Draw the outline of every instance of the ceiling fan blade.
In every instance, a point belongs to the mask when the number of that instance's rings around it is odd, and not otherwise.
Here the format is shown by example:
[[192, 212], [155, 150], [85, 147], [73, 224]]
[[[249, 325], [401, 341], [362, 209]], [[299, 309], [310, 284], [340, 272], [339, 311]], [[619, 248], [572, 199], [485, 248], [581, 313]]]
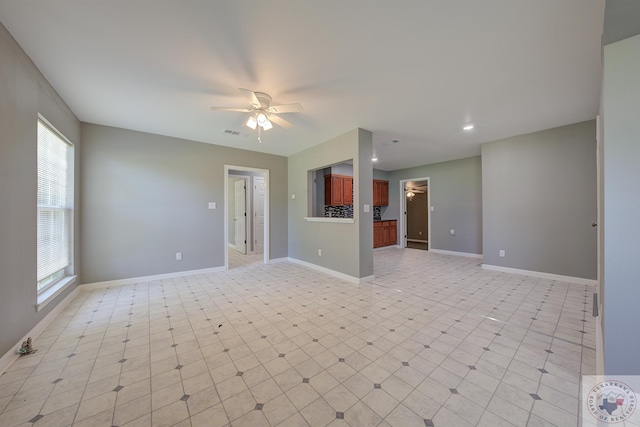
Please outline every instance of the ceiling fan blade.
[[303, 111], [303, 108], [301, 104], [297, 103], [291, 103], [293, 104], [288, 104], [274, 105], [269, 107], [268, 110], [273, 113], [284, 113], [299, 112]]
[[211, 110], [219, 111], [223, 111], [242, 112], [251, 112], [252, 110], [244, 108], [240, 108], [222, 107], [211, 107]]
[[287, 129], [292, 127], [294, 125], [293, 124], [284, 119], [272, 114], [269, 114], [268, 117], [270, 121], [282, 127]]
[[260, 108], [261, 104], [254, 91], [248, 89], [240, 88], [239, 90], [243, 92], [249, 97], [251, 106], [255, 107], [256, 108]]

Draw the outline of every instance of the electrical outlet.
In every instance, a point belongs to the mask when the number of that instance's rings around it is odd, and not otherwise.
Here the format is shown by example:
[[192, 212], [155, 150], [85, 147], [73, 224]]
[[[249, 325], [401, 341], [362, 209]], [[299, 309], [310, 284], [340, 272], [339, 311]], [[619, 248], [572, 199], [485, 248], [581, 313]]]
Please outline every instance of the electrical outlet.
[[182, 254], [181, 252], [177, 252], [176, 255], [176, 260], [182, 260]]
[[419, 235], [422, 235], [422, 231], [419, 231]]
[[320, 249], [318, 249], [318, 256], [322, 256], [322, 250]]
[[506, 254], [505, 250], [501, 250], [503, 249], [499, 250], [499, 256], [501, 257], [505, 257], [506, 255]]

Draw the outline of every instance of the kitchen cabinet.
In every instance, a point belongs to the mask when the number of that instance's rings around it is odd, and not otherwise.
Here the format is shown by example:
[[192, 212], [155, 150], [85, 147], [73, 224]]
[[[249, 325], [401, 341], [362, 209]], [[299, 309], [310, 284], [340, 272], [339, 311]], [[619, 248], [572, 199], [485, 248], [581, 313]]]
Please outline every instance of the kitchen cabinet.
[[329, 175], [325, 175], [325, 205], [330, 206], [348, 206], [353, 204], [353, 177], [333, 174]]
[[397, 244], [397, 220], [389, 220], [387, 221], [375, 221], [373, 226], [374, 228], [373, 232], [374, 248], [388, 246]]
[[389, 202], [389, 182], [382, 180], [373, 180], [373, 206], [388, 206]]

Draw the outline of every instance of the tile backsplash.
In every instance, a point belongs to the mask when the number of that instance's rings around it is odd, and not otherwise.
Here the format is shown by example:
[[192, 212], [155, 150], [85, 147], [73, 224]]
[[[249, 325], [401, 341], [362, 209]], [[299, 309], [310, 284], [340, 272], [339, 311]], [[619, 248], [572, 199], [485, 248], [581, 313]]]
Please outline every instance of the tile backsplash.
[[382, 211], [382, 207], [380, 206], [374, 206], [373, 209], [373, 219], [374, 221], [379, 220], [381, 220], [382, 214], [381, 209]]
[[[352, 205], [348, 206], [324, 206], [324, 217], [347, 218], [353, 218], [353, 206]], [[378, 206], [373, 206], [373, 220], [381, 220], [382, 214], [382, 207]]]
[[324, 211], [324, 217], [347, 218], [353, 218], [353, 204], [348, 206], [325, 206]]

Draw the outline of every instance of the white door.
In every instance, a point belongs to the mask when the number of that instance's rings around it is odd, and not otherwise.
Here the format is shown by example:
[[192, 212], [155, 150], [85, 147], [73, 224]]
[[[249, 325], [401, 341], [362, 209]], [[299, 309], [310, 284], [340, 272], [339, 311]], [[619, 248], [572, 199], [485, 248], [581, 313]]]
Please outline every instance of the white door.
[[235, 224], [235, 246], [236, 250], [246, 255], [246, 205], [245, 201], [246, 199], [246, 194], [245, 179], [240, 179], [234, 183], [235, 189], [234, 196], [235, 194], [235, 216], [234, 220]]
[[254, 230], [253, 234], [254, 238], [254, 251], [257, 255], [263, 253], [264, 249], [264, 208], [265, 186], [265, 182], [264, 177], [253, 177], [254, 191], [254, 197], [253, 201], [254, 211]]

